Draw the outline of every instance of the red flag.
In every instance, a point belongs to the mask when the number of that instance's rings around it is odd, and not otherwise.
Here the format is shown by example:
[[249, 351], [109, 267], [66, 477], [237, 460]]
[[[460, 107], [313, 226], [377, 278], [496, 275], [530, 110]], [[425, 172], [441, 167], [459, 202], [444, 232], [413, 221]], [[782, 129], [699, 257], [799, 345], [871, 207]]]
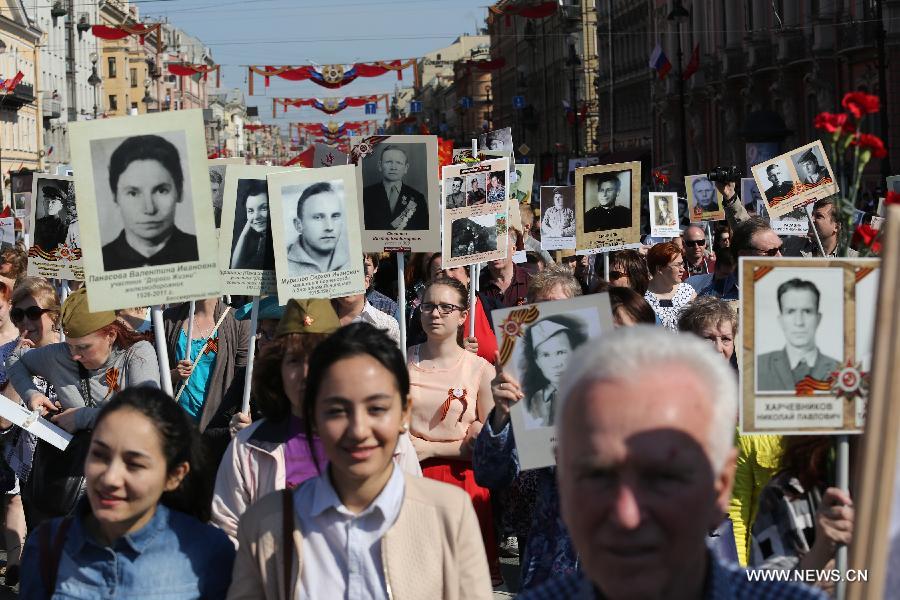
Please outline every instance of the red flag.
[[700, 55], [699, 44], [696, 44], [692, 52], [691, 58], [689, 62], [686, 66], [683, 72], [683, 80], [687, 81], [692, 76], [696, 73], [699, 68], [700, 60]]
[[3, 81], [1, 88], [8, 93], [13, 92], [17, 85], [21, 82], [25, 75], [19, 70], [14, 77], [10, 79]]

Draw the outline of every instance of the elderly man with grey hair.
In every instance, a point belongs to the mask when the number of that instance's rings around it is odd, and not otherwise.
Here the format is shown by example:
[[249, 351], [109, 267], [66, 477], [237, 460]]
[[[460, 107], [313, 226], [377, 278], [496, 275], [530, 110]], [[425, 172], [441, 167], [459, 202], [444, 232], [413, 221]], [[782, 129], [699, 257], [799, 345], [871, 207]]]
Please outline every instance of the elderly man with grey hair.
[[674, 335], [656, 327], [637, 326], [618, 330], [591, 345], [585, 345], [565, 373], [557, 404], [557, 475], [562, 516], [580, 558], [578, 573], [553, 579], [519, 596], [520, 600], [549, 599], [717, 599], [721, 598], [824, 599], [824, 594], [799, 584], [750, 580], [742, 568], [719, 560], [706, 545], [707, 533], [717, 527], [728, 507], [735, 472], [734, 425], [737, 413], [737, 383], [731, 368], [703, 340]]

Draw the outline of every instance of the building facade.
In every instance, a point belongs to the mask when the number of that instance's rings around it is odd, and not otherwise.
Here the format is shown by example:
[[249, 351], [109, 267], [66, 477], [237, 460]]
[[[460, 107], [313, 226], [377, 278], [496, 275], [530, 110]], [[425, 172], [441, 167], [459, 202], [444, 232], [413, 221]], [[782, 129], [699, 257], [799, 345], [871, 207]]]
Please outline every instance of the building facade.
[[208, 109], [204, 110], [207, 147], [209, 155], [223, 158], [228, 157], [245, 156], [245, 134], [244, 125], [247, 121], [247, 111], [243, 91], [238, 87], [225, 93], [213, 94], [209, 96]]

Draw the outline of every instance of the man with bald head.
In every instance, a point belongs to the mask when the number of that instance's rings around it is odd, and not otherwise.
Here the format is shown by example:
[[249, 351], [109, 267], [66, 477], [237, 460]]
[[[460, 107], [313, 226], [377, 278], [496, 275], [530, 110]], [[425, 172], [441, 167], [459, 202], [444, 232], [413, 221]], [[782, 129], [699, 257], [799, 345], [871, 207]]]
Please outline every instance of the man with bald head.
[[584, 346], [565, 372], [557, 404], [557, 475], [562, 516], [580, 558], [579, 573], [556, 578], [519, 595], [521, 600], [560, 598], [617, 600], [632, 599], [694, 600], [728, 598], [824, 599], [824, 594], [798, 584], [750, 580], [738, 565], [721, 561], [706, 545], [707, 534], [719, 525], [728, 507], [734, 478], [736, 453], [732, 443], [737, 412], [737, 382], [730, 366], [703, 340], [674, 335], [657, 327], [639, 326], [619, 329], [594, 344]]
[[706, 255], [706, 230], [696, 225], [691, 224], [682, 232], [683, 246], [683, 253], [685, 268], [683, 275], [683, 280], [693, 275], [713, 273], [714, 271], [715, 260]]

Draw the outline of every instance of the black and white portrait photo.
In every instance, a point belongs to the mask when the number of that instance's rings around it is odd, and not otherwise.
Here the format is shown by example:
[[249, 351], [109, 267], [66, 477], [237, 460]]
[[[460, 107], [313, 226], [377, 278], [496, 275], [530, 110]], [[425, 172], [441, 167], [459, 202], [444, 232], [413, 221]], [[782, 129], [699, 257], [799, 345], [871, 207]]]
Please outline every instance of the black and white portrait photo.
[[209, 166], [209, 176], [214, 216], [215, 229], [219, 229], [221, 225], [221, 221], [223, 202], [224, 181], [225, 165]]
[[833, 176], [826, 165], [819, 147], [814, 146], [790, 156], [799, 177], [799, 181], [808, 187], [814, 187], [833, 182]]
[[542, 242], [544, 237], [557, 238], [572, 238], [572, 246], [574, 249], [575, 225], [575, 191], [574, 186], [543, 186], [540, 190], [541, 221], [540, 225]]
[[777, 199], [783, 199], [791, 196], [794, 192], [794, 182], [790, 177], [790, 171], [785, 160], [779, 160], [765, 167], [764, 172], [764, 176], [769, 184], [764, 190], [767, 200], [770, 202]]
[[808, 378], [815, 382], [827, 382], [844, 359], [844, 330], [843, 323], [844, 273], [843, 268], [775, 268], [754, 284], [755, 324], [756, 388], [757, 392], [785, 392], [793, 394], [797, 385]]
[[513, 153], [513, 144], [511, 128], [510, 127], [484, 133], [479, 136], [479, 148], [483, 151], [488, 151], [508, 153]]
[[275, 264], [269, 212], [269, 199], [266, 179], [239, 179], [237, 183], [237, 196], [235, 206], [230, 265], [230, 269], [275, 270]]
[[466, 175], [466, 206], [474, 206], [486, 203], [486, 188], [487, 174], [483, 172], [478, 173], [473, 173]]
[[65, 245], [72, 249], [78, 248], [77, 217], [74, 182], [70, 180], [53, 177], [45, 177], [35, 174], [36, 190], [33, 196], [35, 215], [33, 234], [33, 245], [48, 253], [52, 253], [57, 247]]
[[375, 146], [373, 152], [362, 160], [363, 200], [364, 213], [363, 218], [365, 230], [380, 230], [429, 230], [428, 183], [428, 163], [425, 143], [397, 143], [385, 142]]
[[741, 182], [740, 197], [745, 209], [749, 212], [761, 215], [765, 215], [765, 206], [764, 201], [757, 185], [753, 178], [742, 178]]
[[175, 131], [168, 134], [153, 134], [92, 140], [90, 144], [95, 177], [104, 271], [110, 271], [197, 261], [199, 257], [190, 189], [186, 184], [186, 140], [183, 132]]
[[287, 256], [287, 277], [303, 277], [314, 274], [348, 269], [350, 257], [345, 213], [346, 201], [343, 179], [318, 181], [307, 185], [282, 186], [281, 190], [284, 239], [289, 241], [286, 246]]
[[451, 233], [450, 252], [451, 258], [455, 258], [495, 251], [497, 247], [497, 239], [498, 235], [497, 220], [503, 216], [493, 213], [483, 215], [459, 218], [451, 221]]
[[443, 181], [444, 199], [444, 205], [446, 209], [451, 209], [466, 207], [466, 191], [464, 190], [465, 180], [461, 175], [447, 178]]
[[651, 237], [672, 238], [680, 235], [680, 229], [678, 219], [678, 200], [676, 192], [651, 192], [648, 199], [649, 215], [651, 226]]
[[630, 170], [601, 173], [584, 175], [584, 233], [590, 233], [632, 227], [632, 183]]
[[691, 222], [724, 220], [724, 210], [722, 206], [722, 198], [715, 185], [706, 175], [690, 175], [685, 178], [685, 187], [690, 208]]
[[588, 331], [586, 323], [577, 317], [568, 315], [552, 315], [537, 321], [526, 329], [523, 340], [521, 364], [524, 411], [524, 422], [527, 429], [554, 426], [555, 405], [562, 376], [573, 357], [574, 351], [588, 340]]

